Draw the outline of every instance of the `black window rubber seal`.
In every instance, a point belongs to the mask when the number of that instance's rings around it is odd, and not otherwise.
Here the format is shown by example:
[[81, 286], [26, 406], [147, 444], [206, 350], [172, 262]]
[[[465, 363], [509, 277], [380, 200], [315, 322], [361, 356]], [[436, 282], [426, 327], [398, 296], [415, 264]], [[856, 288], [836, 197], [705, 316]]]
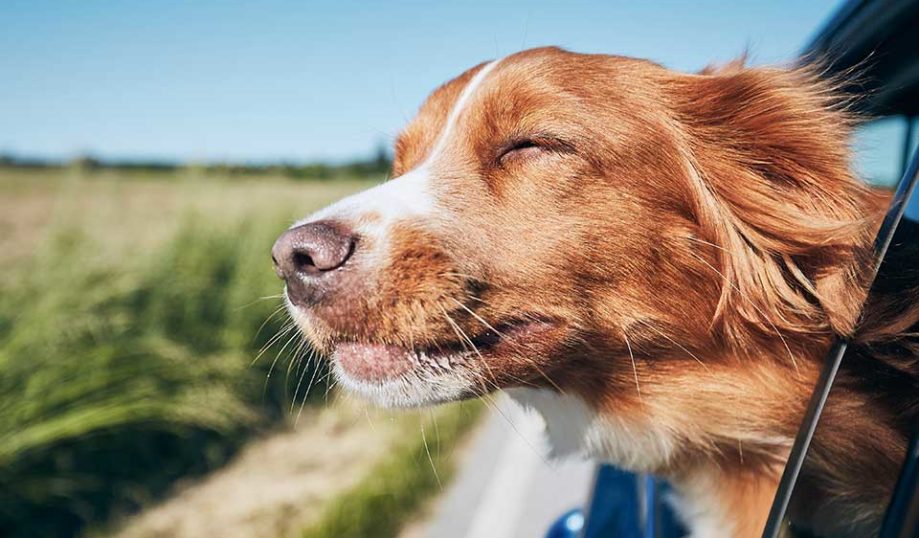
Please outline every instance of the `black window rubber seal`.
[[[835, 342], [827, 356], [824, 365], [813, 392], [781, 478], [762, 536], [764, 538], [779, 538], [789, 503], [806, 456], [837, 373], [848, 346], [848, 341], [840, 337]], [[913, 155], [910, 165], [900, 182], [874, 242], [875, 263], [869, 280], [873, 283], [904, 213], [907, 201], [913, 196], [919, 177], [919, 149]]]

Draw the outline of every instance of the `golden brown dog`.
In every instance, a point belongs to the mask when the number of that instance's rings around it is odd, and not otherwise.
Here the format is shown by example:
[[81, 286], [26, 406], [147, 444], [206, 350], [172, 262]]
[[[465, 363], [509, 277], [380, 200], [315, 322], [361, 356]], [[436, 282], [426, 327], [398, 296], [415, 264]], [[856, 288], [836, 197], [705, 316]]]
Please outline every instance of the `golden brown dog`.
[[[293, 317], [317, 348], [329, 354], [341, 385], [384, 406], [423, 406], [503, 389], [544, 416], [554, 451], [601, 458], [628, 469], [668, 476], [683, 497], [680, 510], [696, 537], [759, 536], [784, 462], [833, 334], [851, 335], [864, 295], [864, 275], [871, 264], [871, 242], [885, 203], [855, 178], [849, 164], [850, 120], [831, 86], [807, 70], [732, 66], [699, 74], [679, 74], [648, 61], [543, 48], [480, 64], [434, 91], [397, 140], [392, 181], [341, 201], [298, 223], [280, 238], [273, 252]], [[816, 443], [827, 467], [811, 474], [840, 517], [820, 517], [838, 525], [878, 518], [905, 447], [904, 433], [889, 419], [894, 411], [864, 391], [851, 390], [846, 402], [833, 402], [827, 416], [847, 425]], [[877, 434], [868, 457], [847, 436], [864, 427]], [[857, 473], [835, 472], [833, 462], [874, 471], [870, 488]]]

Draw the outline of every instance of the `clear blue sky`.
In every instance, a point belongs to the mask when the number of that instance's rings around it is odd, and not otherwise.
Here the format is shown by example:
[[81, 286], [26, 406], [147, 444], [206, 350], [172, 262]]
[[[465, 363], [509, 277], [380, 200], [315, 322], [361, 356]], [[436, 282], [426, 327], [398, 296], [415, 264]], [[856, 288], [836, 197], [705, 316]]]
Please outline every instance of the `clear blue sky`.
[[376, 144], [389, 141], [432, 88], [478, 62], [533, 46], [553, 44], [584, 52], [605, 52], [650, 58], [677, 69], [693, 71], [712, 61], [727, 61], [749, 47], [754, 63], [788, 61], [809, 39], [815, 30], [838, 6], [839, 0], [776, 0], [756, 2], [713, 0], [691, 2], [617, 1], [569, 2], [536, 0], [443, 2], [425, 1], [188, 1], [2, 0], [0, 12], [0, 152], [63, 157], [85, 152], [112, 158], [160, 158], [186, 160], [342, 159], [370, 153]]

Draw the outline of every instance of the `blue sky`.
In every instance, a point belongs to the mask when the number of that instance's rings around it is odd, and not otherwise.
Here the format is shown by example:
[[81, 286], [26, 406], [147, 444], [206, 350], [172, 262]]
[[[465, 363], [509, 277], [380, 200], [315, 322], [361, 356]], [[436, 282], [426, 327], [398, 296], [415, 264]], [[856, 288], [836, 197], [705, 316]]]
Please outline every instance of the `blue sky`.
[[431, 89], [476, 63], [525, 48], [551, 44], [586, 52], [605, 52], [650, 58], [680, 70], [696, 70], [712, 61], [727, 61], [748, 48], [755, 63], [787, 61], [804, 46], [815, 30], [838, 6], [838, 0], [772, 1], [621, 2], [495, 1], [440, 2], [408, 1], [187, 1], [3, 0], [0, 11], [0, 152], [65, 157], [86, 152], [110, 158], [156, 158], [208, 161], [343, 159], [370, 153], [376, 144], [389, 142]]

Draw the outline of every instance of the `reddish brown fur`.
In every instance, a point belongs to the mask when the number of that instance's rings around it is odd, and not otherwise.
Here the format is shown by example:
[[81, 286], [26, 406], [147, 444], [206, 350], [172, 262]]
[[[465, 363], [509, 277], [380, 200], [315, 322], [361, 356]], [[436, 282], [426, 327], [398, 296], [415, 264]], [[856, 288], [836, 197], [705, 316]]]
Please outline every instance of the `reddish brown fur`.
[[[833, 334], [851, 335], [863, 297], [871, 240], [884, 204], [855, 178], [849, 164], [848, 139], [852, 124], [830, 86], [805, 69], [745, 68], [738, 64], [693, 75], [673, 72], [649, 62], [613, 56], [575, 54], [556, 49], [535, 49], [504, 59], [469, 102], [443, 157], [435, 165], [437, 196], [453, 225], [432, 230], [398, 225], [385, 265], [366, 269], [374, 276], [355, 288], [347, 319], [319, 327], [312, 336], [322, 345], [345, 338], [407, 345], [456, 344], [458, 337], [445, 312], [470, 336], [485, 331], [478, 317], [495, 325], [523, 317], [550, 321], [556, 328], [485, 366], [482, 387], [541, 386], [578, 395], [600, 412], [666, 425], [678, 441], [678, 456], [653, 470], [680, 481], [710, 471], [722, 487], [721, 501], [748, 521], [735, 535], [758, 536], [781, 467]], [[817, 444], [825, 468], [812, 476], [818, 490], [823, 477], [834, 476], [836, 489], [860, 492], [846, 501], [878, 505], [886, 489], [858, 488], [865, 476], [840, 472], [836, 462], [860, 472], [882, 467], [886, 488], [904, 448], [904, 435], [885, 419], [891, 413], [867, 402], [869, 396], [852, 389], [827, 410], [835, 424], [856, 423], [877, 430], [870, 465], [848, 437], [856, 428], [837, 427]], [[428, 157], [452, 106], [480, 65], [435, 91], [397, 141], [394, 175], [406, 173]], [[536, 140], [541, 149], [501, 156], [518, 139]]]

